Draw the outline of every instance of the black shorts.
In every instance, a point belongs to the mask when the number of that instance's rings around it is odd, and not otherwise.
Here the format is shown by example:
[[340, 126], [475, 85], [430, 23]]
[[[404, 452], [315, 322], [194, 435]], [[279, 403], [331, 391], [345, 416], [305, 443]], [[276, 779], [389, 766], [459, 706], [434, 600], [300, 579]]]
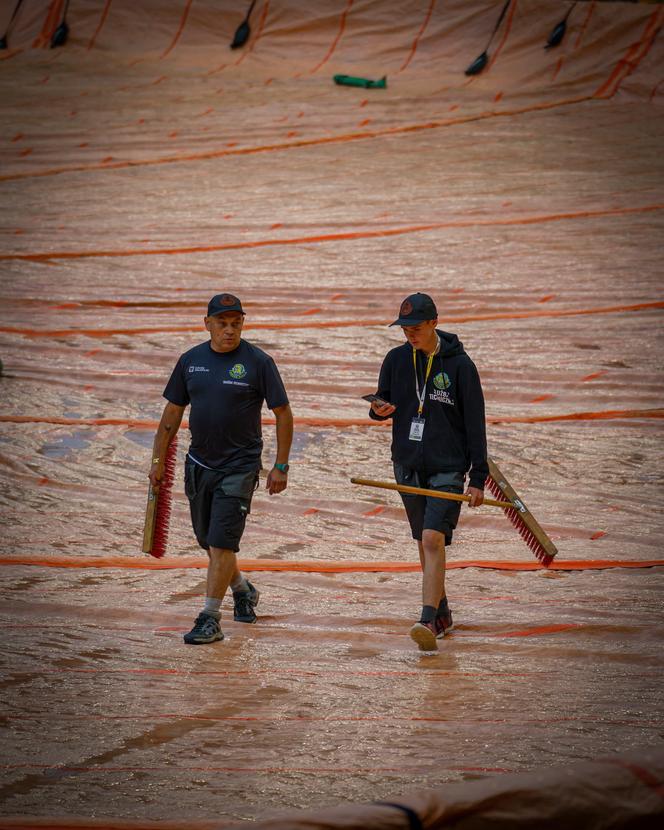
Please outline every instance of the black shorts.
[[[461, 502], [419, 495], [400, 493], [407, 515], [414, 540], [422, 541], [422, 530], [431, 529], [445, 534], [445, 545], [450, 545], [460, 514]], [[442, 472], [430, 474], [405, 468], [395, 462], [394, 466], [395, 480], [400, 484], [454, 493], [463, 494], [465, 477], [464, 472]]]
[[188, 456], [185, 462], [185, 492], [189, 501], [193, 528], [199, 545], [206, 550], [213, 547], [229, 550], [237, 552], [245, 526], [246, 518], [250, 511], [252, 495], [258, 484], [258, 472], [228, 472], [211, 470], [193, 462]]

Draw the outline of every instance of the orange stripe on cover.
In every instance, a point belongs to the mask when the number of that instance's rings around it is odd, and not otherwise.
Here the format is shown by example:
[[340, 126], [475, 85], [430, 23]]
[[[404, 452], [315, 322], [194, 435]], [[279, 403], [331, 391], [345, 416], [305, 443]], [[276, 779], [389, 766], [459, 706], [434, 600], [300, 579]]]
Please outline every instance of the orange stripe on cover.
[[561, 69], [564, 61], [564, 57], [560, 57], [558, 61], [556, 67], [552, 76], [551, 79], [552, 83], [555, 80]]
[[594, 96], [600, 98], [610, 98], [615, 95], [624, 79], [634, 71], [642, 60], [648, 53], [657, 34], [662, 14], [661, 10], [656, 10], [650, 17], [640, 40], [630, 46], [625, 54], [620, 60], [605, 83], [595, 92]]
[[7, 60], [17, 55], [22, 53], [24, 51], [21, 47], [17, 49], [10, 49], [4, 52], [0, 53], [0, 60]]
[[431, 0], [424, 20], [417, 35], [414, 40], [409, 54], [399, 69], [397, 74], [405, 70], [412, 60], [416, 52], [420, 40], [430, 20], [433, 10], [435, 6], [436, 0]]
[[[345, 241], [361, 239], [384, 238], [438, 230], [483, 227], [527, 226], [555, 222], [657, 212], [664, 209], [664, 202], [640, 206], [564, 212], [520, 217], [485, 219], [463, 219], [376, 230], [352, 231], [299, 237], [266, 239], [210, 245], [196, 245], [174, 248], [74, 251], [54, 251], [35, 253], [22, 253], [0, 254], [0, 261], [39, 261], [115, 257], [184, 255], [266, 247]], [[545, 316], [551, 312], [528, 312]]]
[[315, 68], [311, 70], [310, 74], [315, 74], [330, 58], [334, 52], [345, 30], [346, 18], [353, 4], [353, 0], [347, 0], [345, 8], [340, 18], [339, 29], [336, 36], [327, 53]]
[[162, 53], [161, 58], [165, 58], [175, 47], [181, 36], [185, 26], [193, 0], [187, 0], [180, 22], [178, 29], [173, 40], [167, 49]]
[[60, 20], [64, 0], [52, 0], [46, 18], [39, 34], [32, 44], [32, 48], [42, 48], [49, 45], [53, 33]]
[[554, 415], [530, 416], [495, 416], [487, 418], [488, 423], [531, 423], [565, 421], [586, 421], [643, 418], [648, 419], [664, 419], [664, 408], [656, 409], [634, 410], [611, 410], [600, 412], [583, 412]]
[[[132, 557], [110, 556], [89, 557], [77, 556], [36, 556], [17, 555], [13, 556], [0, 556], [0, 566], [33, 566], [55, 568], [102, 568], [136, 570], [206, 569], [208, 562], [207, 558], [186, 556], [156, 559], [139, 556]], [[419, 572], [421, 568], [419, 562], [353, 561], [342, 562], [334, 561], [291, 561], [260, 559], [238, 559], [239, 569], [256, 572], [339, 573], [400, 573]], [[555, 560], [547, 567], [538, 562], [483, 560], [463, 560], [448, 562], [447, 569], [460, 569], [473, 568], [503, 571], [534, 571], [545, 570], [578, 571], [622, 568], [639, 569], [664, 566], [664, 559], [638, 560]]]
[[649, 101], [652, 101], [655, 97], [656, 96], [660, 86], [664, 83], [664, 80], [662, 80], [657, 83], [653, 89], [649, 97]]
[[574, 49], [577, 49], [580, 45], [594, 11], [597, 4], [597, 0], [593, 0], [589, 4], [588, 12], [579, 32], [577, 39], [574, 45]]
[[655, 775], [645, 768], [622, 759], [610, 759], [609, 757], [608, 762], [624, 768], [628, 770], [637, 778], [645, 784], [664, 800], [664, 783]]
[[[664, 308], [664, 300], [647, 303], [639, 303], [627, 306], [613, 306], [590, 309], [567, 309], [544, 311], [507, 312], [488, 314], [462, 315], [450, 315], [445, 317], [445, 323], [463, 323], [502, 320], [579, 316], [628, 312]], [[44, 337], [63, 337], [77, 335], [98, 338], [116, 335], [199, 332], [201, 328], [198, 324], [185, 326], [163, 326], [103, 329], [32, 329], [20, 327], [0, 326], [0, 332], [18, 334], [33, 338]], [[386, 326], [390, 320], [374, 318], [368, 319], [357, 318], [353, 320], [347, 320], [292, 322], [258, 322], [245, 324], [244, 329], [265, 329], [269, 330], [290, 329], [316, 329], [379, 326]]]
[[379, 130], [358, 132], [289, 142], [234, 149], [216, 150], [141, 160], [131, 160], [53, 168], [47, 170], [8, 174], [0, 177], [0, 181], [4, 181], [58, 175], [64, 173], [124, 169], [133, 167], [192, 162], [229, 156], [271, 152], [340, 143], [398, 135], [402, 135], [474, 122], [497, 117], [511, 117], [532, 112], [541, 111], [593, 101], [595, 96], [585, 95], [574, 98], [536, 104], [520, 108], [500, 111], [492, 110], [472, 115], [398, 127], [390, 127]]
[[500, 53], [503, 49], [509, 36], [513, 20], [517, 5], [517, 0], [514, 0], [510, 5], [509, 11], [502, 38], [498, 46], [494, 52], [486, 69], [486, 72], [489, 72], [496, 61]]
[[584, 627], [580, 624], [568, 623], [570, 624], [555, 624], [544, 626], [538, 626], [516, 631], [498, 633], [494, 633], [484, 636], [507, 637], [505, 638], [518, 637], [535, 636], [552, 633], [557, 633], [568, 630], [581, 628]]
[[105, 0], [105, 3], [99, 23], [87, 47], [88, 51], [94, 47], [96, 40], [100, 33], [106, 21], [110, 8], [112, 0]]
[[[486, 421], [493, 424], [512, 423], [531, 423], [565, 421], [583, 421], [637, 419], [664, 419], [664, 408], [636, 410], [614, 410], [594, 412], [584, 412], [535, 416], [487, 416]], [[56, 425], [103, 426], [125, 426], [138, 429], [152, 429], [158, 426], [159, 421], [148, 419], [111, 418], [70, 418], [58, 416], [14, 415], [2, 414], [0, 418], [0, 423], [48, 423]], [[294, 421], [295, 425], [301, 426], [343, 428], [351, 426], [361, 426], [385, 428], [390, 425], [390, 421], [378, 421], [368, 418], [334, 418], [315, 416], [295, 416]], [[260, 419], [263, 425], [275, 425], [275, 418], [268, 417]], [[182, 420], [182, 429], [188, 428], [188, 421]]]

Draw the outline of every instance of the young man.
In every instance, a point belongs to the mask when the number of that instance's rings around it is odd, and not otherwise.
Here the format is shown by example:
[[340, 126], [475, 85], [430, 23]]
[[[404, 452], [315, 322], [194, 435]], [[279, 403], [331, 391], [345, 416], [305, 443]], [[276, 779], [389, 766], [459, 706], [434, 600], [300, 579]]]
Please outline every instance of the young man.
[[205, 604], [191, 631], [183, 637], [186, 644], [204, 644], [223, 639], [220, 623], [220, 606], [230, 584], [233, 593], [235, 621], [255, 623], [259, 591], [239, 572], [236, 556], [260, 470], [262, 446], [261, 411], [264, 400], [276, 416], [277, 449], [275, 462], [267, 478], [266, 488], [270, 494], [280, 493], [287, 487], [288, 461], [293, 431], [293, 418], [284, 386], [273, 359], [259, 348], [240, 338], [245, 317], [240, 300], [232, 294], [222, 293], [211, 298], [204, 321], [211, 338], [181, 355], [163, 393], [167, 401], [155, 439], [152, 466], [148, 477], [156, 488], [163, 475], [166, 450], [179, 428], [186, 405], [191, 405], [189, 424], [191, 441], [185, 464], [185, 491], [189, 500], [193, 529], [199, 543], [209, 554]]
[[[469, 471], [468, 494], [471, 508], [482, 504], [484, 483], [488, 474], [484, 400], [478, 372], [456, 335], [436, 329], [438, 309], [427, 294], [417, 293], [406, 298], [401, 305], [398, 319], [389, 325], [401, 326], [407, 342], [387, 353], [380, 371], [377, 395], [383, 402], [372, 402], [370, 416], [378, 421], [392, 417], [392, 455], [395, 477], [400, 484], [463, 494], [465, 475]], [[436, 650], [436, 641], [452, 629], [453, 621], [445, 590], [445, 545], [451, 543], [460, 512], [460, 503], [433, 497], [401, 494], [413, 536], [417, 540], [423, 573], [421, 618], [411, 629], [410, 634], [421, 650]]]

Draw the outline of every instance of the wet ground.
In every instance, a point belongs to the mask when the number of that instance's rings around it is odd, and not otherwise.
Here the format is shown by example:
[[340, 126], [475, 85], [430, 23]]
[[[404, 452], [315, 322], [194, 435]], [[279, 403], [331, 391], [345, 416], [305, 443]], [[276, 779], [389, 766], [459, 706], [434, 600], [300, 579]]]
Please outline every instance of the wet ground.
[[[260, 8], [261, 39], [243, 63], [219, 70], [219, 57], [193, 47], [206, 30], [192, 12], [181, 44], [164, 58], [178, 23], [161, 17], [144, 52], [114, 52], [102, 36], [125, 31], [130, 9], [114, 6], [90, 50], [100, 11], [83, 3], [79, 27], [87, 36], [66, 52], [9, 52], [1, 83], [15, 122], [3, 128], [0, 378], [0, 581], [3, 596], [2, 815], [186, 820], [255, 818], [277, 810], [393, 798], [416, 787], [532, 769], [661, 744], [662, 530], [662, 191], [657, 46], [647, 45], [655, 11], [627, 4], [584, 4], [556, 84], [544, 86], [561, 57], [539, 55], [531, 82], [523, 63], [536, 4], [519, 3], [496, 67], [469, 88], [442, 63], [436, 86], [416, 53], [382, 98], [332, 85], [328, 77], [351, 63], [363, 32], [386, 45], [375, 54], [397, 76], [428, 9], [412, 2], [403, 18], [404, 53], [371, 9], [349, 4], [336, 56], [308, 76], [337, 36], [344, 4], [328, 2], [330, 15], [299, 49], [289, 9]], [[165, 567], [139, 553], [150, 451], [165, 381], [179, 353], [204, 339], [202, 319], [209, 296], [225, 289], [241, 295], [247, 310], [246, 337], [274, 355], [288, 389], [297, 424], [288, 491], [277, 497], [258, 492], [240, 553], [262, 595], [257, 626], [236, 625], [224, 609], [224, 643], [185, 649], [182, 640], [204, 596], [204, 562], [191, 534], [185, 498], [178, 480]], [[448, 593], [458, 627], [435, 655], [418, 654], [406, 633], [419, 610], [417, 556], [396, 494], [352, 486], [351, 476], [389, 480], [389, 429], [369, 421], [361, 395], [374, 389], [381, 358], [403, 335], [386, 325], [413, 289], [434, 295], [444, 329], [457, 332], [480, 370], [487, 401], [489, 451], [559, 548], [559, 570], [513, 570], [536, 562], [501, 511], [464, 511], [449, 557]], [[484, 39], [471, 36], [480, 19], [452, 3], [461, 27], [456, 49], [472, 58]], [[419, 43], [430, 57], [447, 24], [434, 7]], [[611, 95], [598, 94], [631, 47], [633, 68]], [[608, 5], [621, 13], [625, 44], [609, 41]], [[274, 458], [274, 426], [265, 410], [266, 465]]]

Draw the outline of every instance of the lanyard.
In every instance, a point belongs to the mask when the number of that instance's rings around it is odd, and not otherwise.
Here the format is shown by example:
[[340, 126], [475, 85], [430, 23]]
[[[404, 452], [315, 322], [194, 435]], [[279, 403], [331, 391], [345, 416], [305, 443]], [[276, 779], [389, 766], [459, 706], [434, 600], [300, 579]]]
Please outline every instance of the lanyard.
[[421, 417], [425, 398], [427, 381], [431, 371], [433, 360], [439, 350], [440, 344], [440, 340], [438, 340], [438, 348], [429, 354], [423, 387], [420, 393], [419, 381], [417, 369], [417, 350], [413, 348], [413, 361], [415, 373], [416, 393], [419, 402], [418, 409], [418, 417]]

